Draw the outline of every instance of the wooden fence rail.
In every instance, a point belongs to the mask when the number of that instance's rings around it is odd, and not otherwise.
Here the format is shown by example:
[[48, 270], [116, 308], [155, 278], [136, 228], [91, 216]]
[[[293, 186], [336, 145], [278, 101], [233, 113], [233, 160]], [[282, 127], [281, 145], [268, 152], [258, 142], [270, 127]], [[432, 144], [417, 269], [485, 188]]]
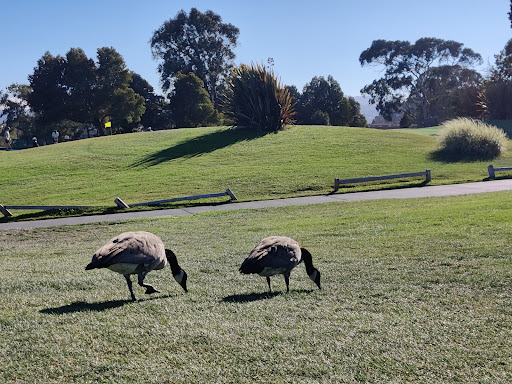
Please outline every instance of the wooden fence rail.
[[38, 206], [18, 205], [0, 205], [0, 211], [3, 215], [8, 217], [13, 215], [9, 210], [47, 210], [68, 209], [85, 209], [96, 208], [93, 206], [44, 206], [40, 205]]
[[334, 192], [338, 191], [341, 184], [351, 184], [355, 183], [375, 181], [402, 178], [414, 177], [425, 176], [425, 182], [427, 183], [431, 181], [431, 173], [430, 169], [426, 169], [428, 170], [422, 172], [408, 173], [389, 175], [379, 176], [365, 177], [359, 178], [343, 179], [335, 178], [334, 183]]
[[502, 171], [512, 171], [512, 167], [504, 167], [494, 168], [493, 165], [489, 165], [488, 168], [489, 177], [492, 179], [495, 179], [495, 172]]
[[[237, 200], [237, 198], [229, 188], [224, 192], [190, 196], [181, 197], [170, 199], [147, 202], [132, 204], [131, 206], [156, 205], [171, 202], [202, 199], [225, 196], [229, 196], [231, 200]], [[14, 210], [16, 209], [21, 210], [45, 210], [68, 209], [82, 209], [99, 208], [92, 206], [46, 206], [40, 205], [36, 206], [22, 205], [0, 205], [0, 213], [7, 217], [13, 216], [9, 209]], [[122, 208], [130, 208], [130, 206], [126, 204], [118, 197], [113, 201], [116, 205]]]
[[115, 199], [115, 203], [122, 208], [127, 208], [137, 206], [157, 205], [167, 203], [181, 201], [193, 200], [209, 198], [220, 197], [225, 196], [229, 196], [231, 200], [237, 200], [236, 196], [232, 192], [228, 187], [225, 192], [197, 195], [181, 197], [163, 200], [152, 201], [148, 202], [137, 203], [129, 205], [125, 203], [118, 197]]

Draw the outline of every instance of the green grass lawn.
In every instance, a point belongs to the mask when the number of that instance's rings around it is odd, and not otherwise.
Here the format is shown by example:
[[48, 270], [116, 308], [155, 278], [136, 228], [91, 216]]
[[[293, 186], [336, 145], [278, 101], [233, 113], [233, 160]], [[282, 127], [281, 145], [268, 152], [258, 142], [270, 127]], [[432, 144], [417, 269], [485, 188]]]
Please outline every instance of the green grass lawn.
[[[296, 126], [276, 134], [258, 135], [245, 129], [215, 128], [202, 128], [136, 133], [81, 140], [19, 151], [0, 151], [0, 182], [2, 189], [0, 205], [77, 205], [115, 207], [114, 198], [119, 197], [128, 204], [225, 191], [229, 187], [241, 201], [268, 199], [331, 193], [333, 189], [334, 178], [349, 178], [424, 171], [431, 168], [433, 184], [441, 184], [480, 181], [486, 178], [488, 162], [467, 162], [451, 163], [437, 160], [431, 155], [435, 149], [435, 138], [430, 136], [358, 128], [303, 126]], [[421, 179], [407, 179], [370, 186], [360, 185], [343, 187], [339, 193], [359, 190], [420, 185]], [[512, 151], [508, 151], [492, 163], [496, 166], [512, 165]], [[215, 201], [228, 201], [225, 197]], [[15, 216], [24, 212], [14, 211]]]
[[[115, 222], [106, 224], [2, 232], [0, 239], [0, 297], [0, 383], [199, 383], [329, 383], [512, 383], [512, 247], [511, 240], [512, 191], [492, 194], [412, 200], [388, 200], [322, 204], [309, 206], [207, 213], [184, 217]], [[146, 280], [162, 291], [148, 297], [138, 285], [133, 286], [139, 301], [132, 303], [123, 277], [107, 270], [84, 271], [94, 251], [112, 236], [128, 230], [148, 230], [161, 236], [165, 244], [176, 252], [180, 263], [189, 275], [189, 294], [173, 281], [170, 269], [150, 273]], [[322, 290], [318, 290], [309, 279], [302, 264], [291, 273], [290, 293], [286, 294], [284, 280], [280, 275], [271, 280], [276, 294], [268, 297], [265, 278], [238, 274], [237, 268], [260, 238], [275, 234], [292, 236], [312, 252], [315, 266], [323, 273]]]
[[441, 126], [435, 126], [437, 127], [417, 128], [403, 128], [393, 130], [396, 132], [410, 133], [422, 135], [433, 136], [438, 136], [441, 129]]

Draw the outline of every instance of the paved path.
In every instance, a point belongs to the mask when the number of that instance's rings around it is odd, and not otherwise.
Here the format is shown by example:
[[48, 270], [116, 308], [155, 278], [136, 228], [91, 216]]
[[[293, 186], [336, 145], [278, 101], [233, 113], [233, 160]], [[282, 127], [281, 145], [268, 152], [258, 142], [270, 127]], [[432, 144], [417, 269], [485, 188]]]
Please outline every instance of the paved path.
[[88, 216], [7, 223], [0, 223], [0, 230], [35, 228], [105, 222], [138, 218], [180, 216], [189, 215], [209, 211], [222, 211], [242, 209], [253, 209], [269, 207], [276, 207], [313, 204], [340, 201], [352, 201], [386, 199], [401, 199], [452, 196], [512, 190], [512, 179], [437, 186], [427, 186], [411, 188], [339, 194], [325, 195], [246, 202], [237, 202], [219, 205], [212, 205], [184, 208], [122, 213], [103, 215]]

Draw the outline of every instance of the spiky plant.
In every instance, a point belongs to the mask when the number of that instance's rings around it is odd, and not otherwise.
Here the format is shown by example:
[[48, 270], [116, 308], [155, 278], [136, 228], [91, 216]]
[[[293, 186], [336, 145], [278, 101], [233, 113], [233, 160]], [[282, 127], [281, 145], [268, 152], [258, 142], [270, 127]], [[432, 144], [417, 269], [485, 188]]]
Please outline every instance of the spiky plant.
[[228, 79], [228, 87], [225, 95], [223, 107], [224, 112], [228, 117], [232, 118], [237, 125], [250, 127], [265, 132], [275, 132], [282, 129], [286, 126], [294, 123], [293, 117], [295, 113], [292, 98], [288, 90], [281, 86], [272, 69], [269, 69], [262, 65], [251, 64], [251, 66], [242, 64], [233, 69]]

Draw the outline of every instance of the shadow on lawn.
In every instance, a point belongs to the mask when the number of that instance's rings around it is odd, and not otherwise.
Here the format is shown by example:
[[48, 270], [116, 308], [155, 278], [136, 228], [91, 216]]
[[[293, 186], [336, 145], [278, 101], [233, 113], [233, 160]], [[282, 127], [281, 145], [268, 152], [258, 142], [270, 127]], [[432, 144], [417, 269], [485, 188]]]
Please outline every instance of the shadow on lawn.
[[[89, 303], [82, 301], [76, 302], [58, 307], [40, 310], [40, 313], [47, 314], [61, 314], [81, 312], [94, 311], [103, 311], [115, 308], [121, 307], [127, 304], [136, 303], [130, 300], [112, 300], [114, 301], [109, 301], [93, 303]], [[137, 302], [147, 301], [172, 297], [172, 295], [165, 295], [161, 296], [156, 296], [142, 299], [138, 299]]]
[[167, 148], [149, 155], [134, 163], [131, 167], [150, 167], [165, 162], [181, 158], [189, 158], [212, 152], [216, 150], [230, 146], [241, 141], [253, 140], [264, 135], [265, 133], [256, 132], [255, 130], [239, 128], [232, 128], [230, 129], [224, 129], [203, 135], [180, 143], [172, 147]]
[[[273, 292], [271, 293], [267, 292], [262, 293], [237, 294], [228, 296], [222, 299], [222, 302], [235, 303], [241, 303], [254, 302], [254, 301], [270, 299], [283, 294], [282, 292]], [[286, 294], [303, 293], [311, 293], [313, 290], [293, 290]]]

